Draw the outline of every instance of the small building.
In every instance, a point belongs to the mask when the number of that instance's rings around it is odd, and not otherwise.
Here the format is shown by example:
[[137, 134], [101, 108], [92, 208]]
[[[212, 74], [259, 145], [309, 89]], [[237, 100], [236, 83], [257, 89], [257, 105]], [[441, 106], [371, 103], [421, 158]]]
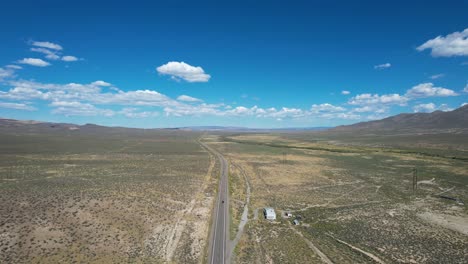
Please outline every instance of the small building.
[[269, 207], [265, 207], [267, 208], [264, 208], [264, 215], [267, 220], [276, 220], [276, 214], [273, 208]]
[[299, 225], [299, 221], [300, 220], [297, 219], [293, 220], [293, 225]]
[[292, 217], [292, 213], [290, 212], [285, 212], [285, 217], [287, 218], [291, 218]]

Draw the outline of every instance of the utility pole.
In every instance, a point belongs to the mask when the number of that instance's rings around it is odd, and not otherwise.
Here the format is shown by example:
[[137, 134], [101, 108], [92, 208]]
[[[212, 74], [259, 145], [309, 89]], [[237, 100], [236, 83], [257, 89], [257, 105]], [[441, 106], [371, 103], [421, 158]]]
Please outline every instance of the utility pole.
[[418, 185], [417, 187], [418, 183], [418, 172], [416, 167], [414, 168], [413, 169], [413, 192], [416, 192]]

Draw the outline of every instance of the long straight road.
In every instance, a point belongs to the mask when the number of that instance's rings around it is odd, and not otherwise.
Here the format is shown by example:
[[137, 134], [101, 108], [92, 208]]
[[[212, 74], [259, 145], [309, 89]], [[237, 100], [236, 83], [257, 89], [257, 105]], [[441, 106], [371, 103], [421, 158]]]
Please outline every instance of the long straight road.
[[229, 257], [227, 254], [227, 248], [229, 224], [229, 213], [228, 172], [228, 164], [225, 158], [220, 153], [201, 142], [199, 143], [216, 156], [220, 162], [220, 177], [218, 194], [213, 213], [213, 222], [210, 237], [208, 259], [208, 263], [213, 264], [222, 264], [229, 263]]

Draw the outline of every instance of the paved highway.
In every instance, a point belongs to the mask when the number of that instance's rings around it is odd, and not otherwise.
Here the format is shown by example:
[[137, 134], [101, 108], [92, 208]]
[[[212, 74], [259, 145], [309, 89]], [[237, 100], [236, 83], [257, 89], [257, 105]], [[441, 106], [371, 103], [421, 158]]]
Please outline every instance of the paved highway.
[[229, 224], [228, 177], [228, 164], [225, 158], [220, 153], [201, 142], [199, 143], [216, 156], [220, 160], [221, 169], [219, 185], [218, 194], [213, 213], [214, 214], [209, 246], [208, 263], [213, 264], [222, 264], [229, 263], [229, 257], [227, 254], [227, 248]]

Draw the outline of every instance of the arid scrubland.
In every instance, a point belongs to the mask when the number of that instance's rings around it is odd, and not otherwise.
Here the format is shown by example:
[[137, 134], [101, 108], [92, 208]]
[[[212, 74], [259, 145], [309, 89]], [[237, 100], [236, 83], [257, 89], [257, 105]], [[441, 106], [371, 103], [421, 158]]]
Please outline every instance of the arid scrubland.
[[53, 134], [26, 134], [20, 135], [2, 134], [0, 152], [0, 263], [169, 263], [202, 263], [206, 253], [213, 198], [215, 193], [218, 170], [215, 159], [196, 142], [199, 134], [174, 131], [155, 131], [137, 134], [100, 132], [97, 136], [78, 131], [61, 132]]
[[[301, 139], [312, 137], [303, 135], [242, 134], [222, 134], [211, 138], [210, 145], [220, 151], [229, 160], [230, 166], [231, 215], [235, 233], [246, 197], [244, 174], [250, 184], [251, 192], [249, 207], [249, 219], [233, 256], [233, 263], [373, 263], [464, 263], [468, 254], [468, 209], [466, 204], [468, 200], [468, 168], [466, 160], [435, 155], [425, 149], [420, 153], [402, 148], [382, 148], [361, 144], [307, 140]], [[264, 221], [262, 209], [267, 206], [274, 207], [278, 216], [275, 222]], [[295, 226], [291, 223], [299, 215], [301, 225]], [[413, 189], [413, 174], [417, 174], [417, 188]], [[284, 218], [284, 211], [292, 212], [293, 218]], [[459, 199], [453, 200], [443, 197]]]
[[[213, 203], [219, 177], [219, 165], [216, 158], [197, 143], [199, 138], [223, 154], [229, 162], [229, 179], [231, 227], [229, 249], [233, 251], [232, 263], [465, 263], [468, 252], [468, 168], [463, 145], [452, 152], [441, 148], [439, 143], [432, 153], [428, 143], [423, 149], [408, 143], [408, 148], [376, 145], [369, 138], [365, 143], [341, 141], [337, 138], [328, 139], [312, 134], [261, 134], [205, 133], [170, 130], [154, 130], [134, 132], [116, 130], [88, 133], [76, 130], [53, 133], [32, 133], [15, 134], [2, 132], [0, 154], [0, 263], [201, 263], [205, 262]], [[273, 223], [263, 219], [262, 209], [267, 206], [275, 208], [278, 218]], [[246, 207], [248, 219], [246, 224], [241, 220]], [[292, 212], [293, 218], [284, 218], [284, 212]], [[301, 225], [292, 225], [292, 220], [297, 218]], [[417, 185], [413, 180], [417, 174]]]

